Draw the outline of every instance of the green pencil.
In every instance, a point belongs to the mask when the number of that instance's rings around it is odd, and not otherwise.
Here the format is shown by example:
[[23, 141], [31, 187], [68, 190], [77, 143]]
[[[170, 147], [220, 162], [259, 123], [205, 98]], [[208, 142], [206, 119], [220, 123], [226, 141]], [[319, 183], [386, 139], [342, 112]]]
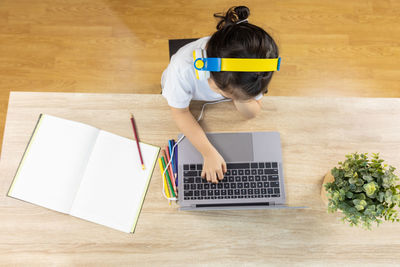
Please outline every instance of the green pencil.
[[[171, 179], [169, 175], [168, 171], [165, 171], [165, 172], [167, 176], [167, 179], [170, 189], [171, 192], [173, 197], [175, 198], [176, 196], [174, 192], [173, 187], [171, 181]], [[162, 162], [163, 164], [164, 170], [166, 170], [166, 164], [164, 158], [165, 157], [161, 157]]]

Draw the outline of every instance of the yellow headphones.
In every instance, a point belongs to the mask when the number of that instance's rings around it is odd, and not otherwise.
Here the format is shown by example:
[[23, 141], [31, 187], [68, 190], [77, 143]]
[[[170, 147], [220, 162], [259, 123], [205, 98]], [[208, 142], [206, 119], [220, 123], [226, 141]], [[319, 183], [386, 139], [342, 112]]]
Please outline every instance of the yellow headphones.
[[260, 58], [207, 58], [206, 51], [202, 49], [197, 49], [193, 51], [194, 66], [196, 74], [196, 78], [200, 80], [207, 80], [210, 76], [210, 71], [217, 72], [222, 71], [245, 72], [263, 72], [278, 71], [280, 70], [281, 58], [268, 59]]

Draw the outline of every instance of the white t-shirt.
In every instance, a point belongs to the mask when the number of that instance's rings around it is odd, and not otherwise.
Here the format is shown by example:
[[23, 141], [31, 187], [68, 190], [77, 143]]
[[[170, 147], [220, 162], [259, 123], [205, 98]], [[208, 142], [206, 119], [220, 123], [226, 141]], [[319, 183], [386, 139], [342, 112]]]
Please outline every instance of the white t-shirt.
[[[225, 97], [213, 91], [209, 86], [207, 80], [199, 80], [196, 78], [195, 71], [193, 64], [193, 51], [198, 48], [204, 49], [210, 37], [204, 37], [180, 48], [171, 58], [170, 63], [163, 73], [161, 78], [162, 94], [168, 102], [169, 106], [176, 108], [185, 108], [189, 106], [191, 100], [214, 101], [225, 99]], [[262, 98], [263, 94], [260, 94], [253, 99], [258, 100]]]

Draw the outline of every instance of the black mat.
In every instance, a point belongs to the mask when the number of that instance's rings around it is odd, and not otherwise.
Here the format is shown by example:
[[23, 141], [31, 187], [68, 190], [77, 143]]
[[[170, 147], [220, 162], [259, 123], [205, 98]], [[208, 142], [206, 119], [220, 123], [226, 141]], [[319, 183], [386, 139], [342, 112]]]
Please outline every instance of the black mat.
[[194, 38], [192, 39], [175, 39], [169, 40], [169, 57], [171, 58], [179, 49], [180, 48], [185, 45], [191, 42], [198, 40], [198, 38]]

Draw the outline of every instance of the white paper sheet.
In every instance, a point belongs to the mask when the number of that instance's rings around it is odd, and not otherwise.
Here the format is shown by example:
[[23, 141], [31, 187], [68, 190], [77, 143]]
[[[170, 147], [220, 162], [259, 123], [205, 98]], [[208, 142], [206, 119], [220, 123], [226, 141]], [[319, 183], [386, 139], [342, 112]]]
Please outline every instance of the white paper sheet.
[[135, 141], [112, 134], [104, 131], [100, 131], [97, 141], [91, 156], [83, 179], [73, 205], [71, 215], [125, 232], [131, 232], [140, 211], [145, 192], [160, 148], [150, 145], [140, 143], [142, 154], [146, 169], [142, 171], [139, 155]]
[[75, 196], [87, 165], [88, 160], [100, 129], [88, 125], [44, 114], [38, 124], [36, 131], [29, 146], [23, 161], [9, 193], [10, 196], [61, 212], [65, 213], [69, 213]]

